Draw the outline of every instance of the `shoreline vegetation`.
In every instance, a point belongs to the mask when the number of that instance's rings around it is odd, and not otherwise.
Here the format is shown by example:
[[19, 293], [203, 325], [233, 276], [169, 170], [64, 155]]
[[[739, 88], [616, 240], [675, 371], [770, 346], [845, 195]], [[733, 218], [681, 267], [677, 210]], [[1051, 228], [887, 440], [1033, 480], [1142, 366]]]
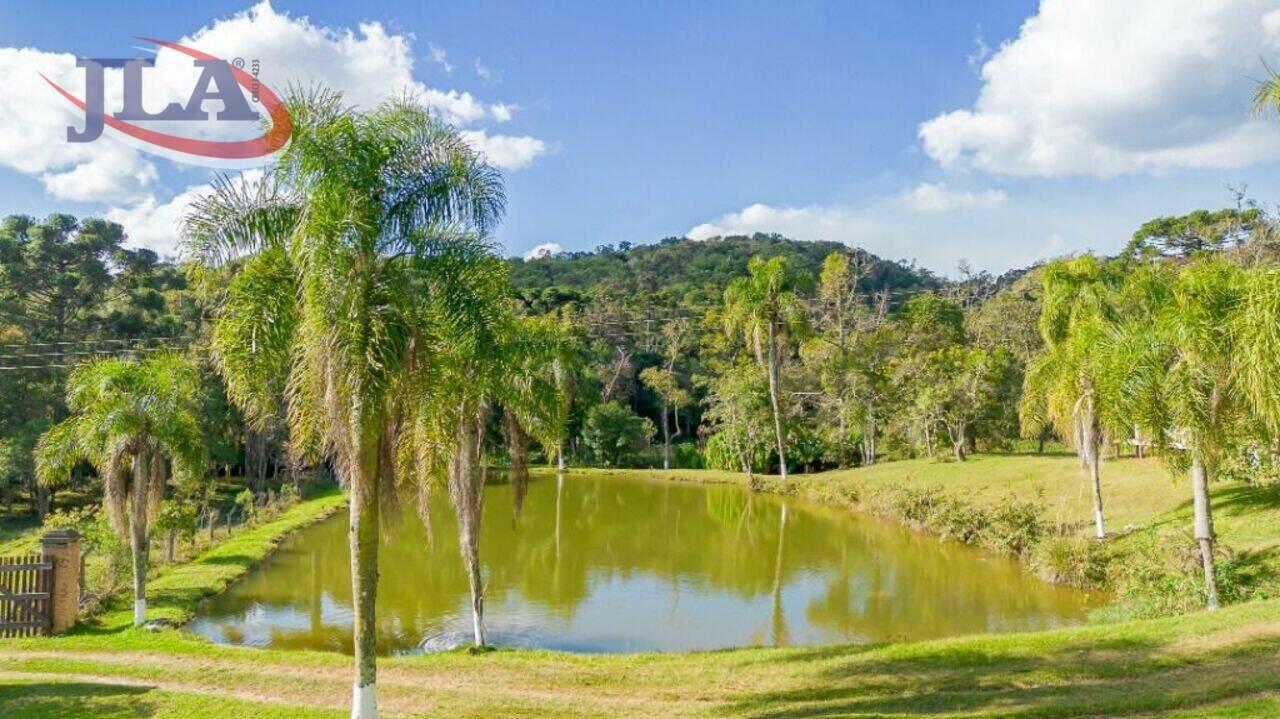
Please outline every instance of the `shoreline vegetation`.
[[[382, 658], [381, 699], [392, 716], [817, 716], [949, 711], [962, 716], [1255, 716], [1280, 712], [1279, 601], [1243, 602], [1221, 610], [1032, 633], [969, 636], [921, 642], [636, 655], [578, 655], [536, 650], [506, 650], [472, 655], [463, 650], [437, 654]], [[349, 698], [349, 657], [336, 653], [250, 649], [215, 645], [172, 628], [132, 629], [127, 595], [111, 599], [105, 612], [62, 637], [0, 642], [0, 715], [38, 717], [88, 716], [221, 717], [340, 717]], [[1089, 494], [1080, 495], [1078, 466], [1071, 457], [979, 455], [964, 463], [904, 461], [863, 469], [761, 481], [757, 488], [858, 510], [893, 478], [907, 490], [941, 484], [977, 502], [995, 502], [1012, 491], [1040, 496], [1048, 509], [1085, 533], [1090, 529], [1070, 508], [1089, 509]], [[183, 623], [201, 599], [224, 588], [267, 555], [291, 532], [330, 516], [345, 504], [334, 488], [295, 505], [271, 521], [242, 530], [185, 564], [177, 565], [151, 582], [148, 620]], [[1147, 474], [1162, 471], [1151, 460], [1117, 460], [1108, 487], [1118, 526], [1161, 527], [1189, 511], [1174, 483], [1152, 484]], [[1280, 503], [1232, 509], [1230, 486], [1216, 493], [1223, 543], [1265, 550], [1265, 534], [1249, 534], [1258, 522], [1273, 518]], [[747, 477], [726, 471], [586, 470], [585, 474], [748, 485]], [[1197, 682], [1178, 680], [1194, 670]]]

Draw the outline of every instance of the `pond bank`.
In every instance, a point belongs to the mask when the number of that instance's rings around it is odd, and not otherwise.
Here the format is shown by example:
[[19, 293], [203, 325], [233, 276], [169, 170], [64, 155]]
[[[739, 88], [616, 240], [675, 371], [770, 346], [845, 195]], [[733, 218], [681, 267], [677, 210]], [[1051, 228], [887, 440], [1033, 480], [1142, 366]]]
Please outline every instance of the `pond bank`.
[[[1090, 716], [1251, 717], [1280, 715], [1280, 601], [1260, 601], [1177, 617], [1051, 631], [879, 645], [632, 655], [576, 655], [542, 651], [508, 650], [473, 656], [462, 652], [382, 659], [379, 676], [385, 711], [403, 716], [682, 717], [882, 716], [888, 714], [1024, 717]], [[351, 684], [351, 658], [336, 653], [245, 649], [214, 645], [176, 630], [137, 631], [104, 621], [56, 639], [0, 640], [0, 716], [101, 718], [143, 715], [152, 717], [306, 719], [346, 716]], [[228, 581], [262, 556], [287, 533], [342, 507], [337, 494], [298, 504], [276, 520], [240, 534], [192, 567], [164, 578], [177, 583], [165, 603], [176, 614]], [[1247, 539], [1246, 528], [1263, 525], [1226, 505], [1222, 514], [1224, 527]], [[1153, 506], [1148, 522], [1180, 513], [1175, 499], [1173, 511]], [[976, 464], [990, 478], [1004, 471], [998, 463]], [[1038, 474], [1047, 481], [1066, 478], [1050, 467]], [[957, 489], [973, 486], [963, 477]], [[935, 481], [915, 474], [913, 481]]]

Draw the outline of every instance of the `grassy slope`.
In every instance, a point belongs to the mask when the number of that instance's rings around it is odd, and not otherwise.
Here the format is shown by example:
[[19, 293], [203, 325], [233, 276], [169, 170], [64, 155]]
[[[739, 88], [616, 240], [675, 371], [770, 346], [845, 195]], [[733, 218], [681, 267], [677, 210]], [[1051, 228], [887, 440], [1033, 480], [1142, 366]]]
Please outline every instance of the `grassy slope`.
[[[464, 652], [386, 659], [381, 663], [380, 686], [385, 710], [398, 715], [618, 717], [714, 716], [877, 716], [911, 714], [954, 716], [1280, 716], [1280, 601], [1243, 604], [1210, 614], [1019, 635], [979, 636], [881, 646], [742, 650], [671, 655], [585, 656], [536, 651], [501, 651], [474, 657]], [[65, 638], [0, 641], [0, 716], [340, 717], [350, 693], [350, 658], [328, 653], [268, 651], [216, 646], [171, 630], [152, 633], [119, 628], [125, 618], [111, 614]], [[1072, 459], [982, 457], [964, 465], [907, 463], [797, 480], [805, 495], [841, 497], [849, 482], [865, 487], [892, 479], [946, 484], [976, 496], [1000, 496], [1012, 485], [1027, 490], [1043, 484], [1050, 506], [1075, 507], [1079, 481]], [[331, 496], [299, 505], [274, 522], [246, 532], [153, 583], [153, 595], [166, 617], [183, 617], [199, 596], [218, 589], [264, 554], [287, 531], [332, 510], [341, 500]], [[1108, 465], [1113, 511], [1127, 522], [1174, 521], [1183, 512], [1181, 488], [1165, 480], [1154, 463], [1129, 460]], [[1274, 523], [1275, 504], [1231, 494], [1222, 486], [1221, 530], [1265, 545], [1264, 524]], [[706, 481], [742, 481], [731, 474], [672, 472], [671, 477]]]
[[[892, 487], [941, 485], [947, 490], [979, 504], [994, 501], [1013, 493], [1023, 497], [1043, 496], [1050, 521], [1072, 527], [1083, 536], [1092, 536], [1092, 498], [1074, 455], [977, 455], [962, 463], [918, 459], [884, 463], [870, 467], [794, 476], [788, 483], [800, 497], [843, 506], [856, 506], [851, 497], [865, 496]], [[1126, 458], [1103, 463], [1104, 505], [1110, 534], [1147, 526], [1191, 527], [1190, 479], [1171, 478], [1159, 460]], [[1249, 487], [1240, 483], [1220, 482], [1212, 486], [1216, 530], [1221, 541], [1234, 549], [1258, 552], [1280, 570], [1280, 487]], [[746, 484], [743, 474], [710, 470], [576, 470], [615, 476], [661, 476], [682, 481]], [[790, 491], [775, 478], [767, 478], [764, 489], [771, 491]]]

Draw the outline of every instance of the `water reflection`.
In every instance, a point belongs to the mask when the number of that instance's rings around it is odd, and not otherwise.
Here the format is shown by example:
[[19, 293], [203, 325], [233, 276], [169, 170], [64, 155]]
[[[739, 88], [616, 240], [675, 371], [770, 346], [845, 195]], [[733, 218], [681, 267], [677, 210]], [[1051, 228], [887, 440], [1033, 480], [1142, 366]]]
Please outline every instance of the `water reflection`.
[[[1082, 593], [1041, 583], [1012, 562], [841, 511], [749, 494], [735, 487], [568, 476], [531, 481], [521, 512], [517, 513], [511, 484], [489, 485], [481, 541], [490, 642], [503, 646], [531, 646], [585, 652], [709, 649], [731, 646], [866, 642], [1053, 627], [1082, 620], [1088, 599]], [[281, 648], [314, 648], [351, 652], [351, 594], [345, 515], [297, 533], [272, 557], [202, 608], [190, 629], [219, 642]], [[466, 644], [470, 632], [467, 581], [458, 550], [455, 521], [443, 495], [430, 504], [435, 542], [429, 543], [417, 513], [407, 510], [399, 523], [385, 528], [380, 556], [379, 647], [388, 652], [428, 651]]]

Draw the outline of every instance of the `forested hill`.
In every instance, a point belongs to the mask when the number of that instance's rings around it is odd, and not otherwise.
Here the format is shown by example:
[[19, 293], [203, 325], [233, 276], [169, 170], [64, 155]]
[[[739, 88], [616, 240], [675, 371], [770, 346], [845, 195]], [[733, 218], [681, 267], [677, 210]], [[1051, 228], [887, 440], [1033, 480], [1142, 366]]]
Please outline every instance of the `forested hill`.
[[652, 245], [604, 245], [591, 252], [572, 252], [530, 260], [515, 258], [509, 260], [513, 285], [534, 311], [544, 311], [584, 296], [631, 297], [641, 295], [673, 304], [718, 302], [731, 279], [746, 274], [749, 258], [785, 256], [794, 273], [798, 289], [807, 293], [816, 282], [824, 259], [833, 252], [864, 258], [873, 264], [864, 279], [862, 289], [870, 293], [886, 289], [896, 295], [940, 287], [946, 282], [924, 269], [878, 258], [864, 251], [837, 242], [791, 240], [776, 234], [757, 234], [750, 236], [734, 236], [700, 241], [673, 237]]

